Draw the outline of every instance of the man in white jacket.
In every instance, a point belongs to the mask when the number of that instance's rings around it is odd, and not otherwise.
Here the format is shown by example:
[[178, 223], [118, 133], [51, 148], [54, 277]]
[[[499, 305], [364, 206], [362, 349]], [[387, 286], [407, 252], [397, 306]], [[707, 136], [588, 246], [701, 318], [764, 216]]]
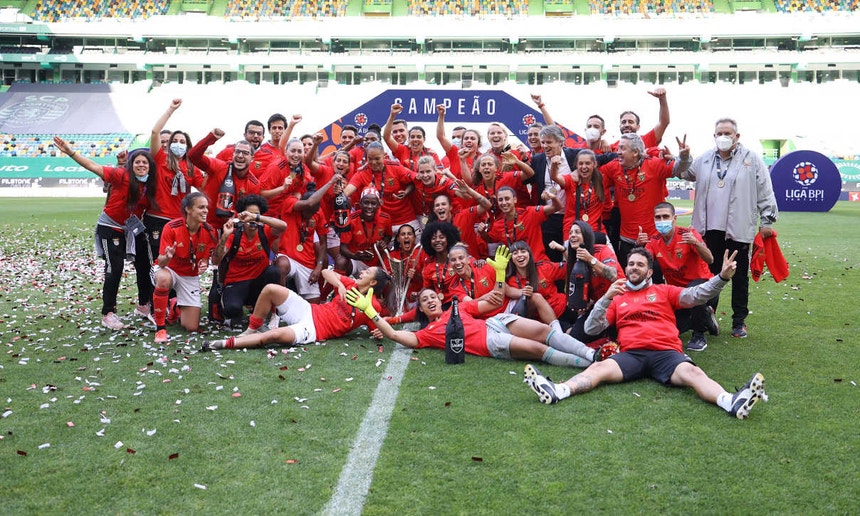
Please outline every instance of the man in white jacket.
[[[752, 243], [758, 230], [764, 239], [773, 236], [772, 224], [777, 220], [778, 210], [768, 169], [759, 155], [740, 144], [736, 121], [724, 117], [716, 122], [714, 137], [716, 146], [694, 159], [688, 169], [676, 169], [677, 177], [696, 182], [692, 226], [702, 235], [707, 246], [714, 256], [721, 256], [725, 250], [738, 251], [737, 262], [737, 273], [732, 280], [732, 337], [744, 338], [748, 335], [745, 320], [748, 314], [749, 280], [749, 260]], [[684, 141], [679, 141], [682, 156], [690, 153]], [[719, 273], [719, 264], [716, 260], [710, 266], [712, 273]]]

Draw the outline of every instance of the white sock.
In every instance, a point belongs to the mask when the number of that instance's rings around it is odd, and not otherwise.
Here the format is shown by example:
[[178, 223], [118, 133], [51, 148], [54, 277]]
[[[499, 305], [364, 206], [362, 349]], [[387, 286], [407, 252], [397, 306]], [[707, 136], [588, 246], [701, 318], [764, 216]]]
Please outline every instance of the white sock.
[[730, 393], [725, 391], [718, 396], [717, 401], [717, 405], [721, 408], [728, 412], [732, 410], [732, 401], [733, 395]]
[[559, 399], [563, 399], [567, 398], [571, 396], [571, 391], [569, 386], [565, 383], [561, 383], [559, 384], [555, 384], [556, 394]]
[[553, 330], [554, 330], [560, 333], [563, 333], [563, 331], [559, 321], [557, 319], [552, 321], [548, 324]]

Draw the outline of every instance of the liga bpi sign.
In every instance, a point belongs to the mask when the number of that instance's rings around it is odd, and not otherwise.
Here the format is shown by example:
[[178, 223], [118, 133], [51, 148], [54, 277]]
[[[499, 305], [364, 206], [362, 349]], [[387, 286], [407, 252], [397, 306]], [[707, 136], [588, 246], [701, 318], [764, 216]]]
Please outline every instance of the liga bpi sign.
[[779, 211], [796, 211], [825, 212], [831, 210], [839, 198], [842, 186], [842, 180], [838, 168], [829, 158], [818, 152], [806, 150], [798, 150], [790, 153], [780, 158], [771, 168], [771, 179]]

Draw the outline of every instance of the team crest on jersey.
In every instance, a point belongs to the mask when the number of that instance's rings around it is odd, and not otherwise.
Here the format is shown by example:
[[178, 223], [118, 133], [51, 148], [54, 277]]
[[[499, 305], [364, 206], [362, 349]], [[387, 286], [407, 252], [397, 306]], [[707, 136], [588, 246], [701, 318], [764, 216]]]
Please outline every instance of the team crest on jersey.
[[653, 293], [652, 294], [648, 294], [646, 297], [649, 302], [653, 302], [656, 301], [657, 297], [657, 295]]
[[360, 112], [355, 115], [354, 120], [355, 124], [361, 127], [367, 124], [368, 120], [368, 118], [366, 114], [362, 112]]
[[360, 236], [364, 234], [363, 231], [363, 230], [358, 229], [355, 233], [356, 236]]
[[198, 252], [204, 252], [206, 247], [204, 243], [199, 243], [198, 246]]
[[261, 167], [261, 162], [255, 160], [254, 163], [254, 167], [259, 170]]
[[488, 287], [489, 285], [487, 278], [481, 278], [480, 281], [481, 285], [485, 287]]
[[394, 186], [394, 178], [390, 178], [390, 176], [387, 180], [388, 187], [389, 186]]
[[316, 223], [315, 219], [310, 219], [308, 222], [308, 227], [311, 229], [315, 229], [316, 225]]
[[520, 222], [516, 227], [517, 231], [525, 231], [525, 228], [524, 223]]
[[539, 282], [539, 288], [544, 289], [548, 287], [547, 282], [543, 279], [542, 278]]
[[524, 115], [522, 119], [523, 123], [527, 128], [536, 122], [536, 118], [534, 114], [533, 113], [529, 113], [525, 115]]
[[261, 243], [257, 243], [255, 247], [257, 251], [261, 251], [263, 248]]
[[644, 171], [640, 171], [638, 175], [638, 178], [640, 181], [644, 181], [646, 178]]
[[677, 249], [676, 252], [676, 257], [679, 259], [681, 259], [683, 254], [681, 249]]

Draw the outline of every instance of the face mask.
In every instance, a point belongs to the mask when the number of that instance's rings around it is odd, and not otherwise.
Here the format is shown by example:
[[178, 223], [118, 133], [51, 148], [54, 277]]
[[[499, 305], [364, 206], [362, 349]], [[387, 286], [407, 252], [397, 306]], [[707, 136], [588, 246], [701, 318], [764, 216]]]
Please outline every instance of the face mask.
[[172, 154], [177, 157], [180, 157], [186, 153], [187, 148], [186, 144], [178, 143], [175, 142], [170, 144], [169, 148]]
[[147, 175], [141, 176], [135, 176], [138, 181], [142, 183], [143, 183], [147, 182], [149, 175], [148, 173]]
[[668, 235], [672, 231], [673, 225], [672, 221], [655, 221], [655, 225], [658, 232], [663, 236]]
[[734, 142], [732, 138], [728, 136], [722, 135], [715, 138], [715, 142], [718, 149], [723, 152], [730, 150]]
[[459, 147], [462, 145], [462, 140], [459, 138], [452, 138], [451, 142], [452, 144], [453, 145]]
[[585, 132], [585, 136], [587, 140], [591, 142], [599, 140], [600, 136], [600, 132], [598, 129], [594, 128], [587, 128]]
[[650, 278], [641, 282], [637, 285], [635, 285], [628, 280], [624, 283], [628, 291], [638, 291], [648, 286], [650, 286], [651, 282]]

